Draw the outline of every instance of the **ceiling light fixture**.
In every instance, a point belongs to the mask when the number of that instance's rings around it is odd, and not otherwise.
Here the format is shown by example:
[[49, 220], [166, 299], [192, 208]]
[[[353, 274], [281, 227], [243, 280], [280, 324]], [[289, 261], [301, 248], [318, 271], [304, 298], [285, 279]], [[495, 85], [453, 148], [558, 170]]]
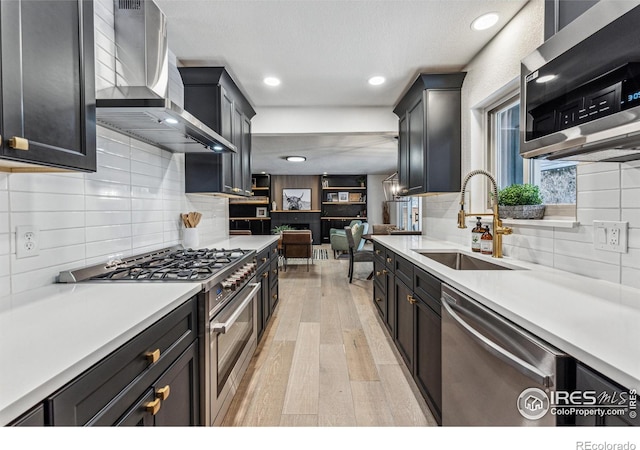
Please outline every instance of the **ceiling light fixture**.
[[287, 161], [294, 162], [302, 162], [306, 161], [306, 157], [298, 156], [288, 156], [285, 158]]
[[548, 75], [545, 75], [540, 77], [536, 79], [536, 83], [546, 83], [555, 79], [556, 77], [556, 75], [552, 74]]
[[480, 31], [485, 30], [493, 26], [497, 23], [499, 19], [499, 15], [495, 12], [491, 12], [483, 15], [477, 18], [472, 22], [471, 27], [473, 30]]
[[386, 81], [384, 77], [382, 76], [374, 76], [370, 78], [369, 77], [368, 83], [371, 85], [375, 86], [383, 84]]
[[281, 83], [280, 79], [279, 79], [275, 77], [265, 77], [263, 81], [266, 85], [275, 87], [276, 86], [280, 85]]
[[176, 119], [172, 118], [169, 118], [165, 119], [165, 122], [169, 124], [176, 124], [179, 122]]

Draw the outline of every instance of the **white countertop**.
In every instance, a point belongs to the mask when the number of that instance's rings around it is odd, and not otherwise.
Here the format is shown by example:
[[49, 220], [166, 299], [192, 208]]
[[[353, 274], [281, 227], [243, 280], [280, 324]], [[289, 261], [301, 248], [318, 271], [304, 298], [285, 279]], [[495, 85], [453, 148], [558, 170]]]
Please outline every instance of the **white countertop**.
[[[447, 284], [468, 295], [503, 316], [627, 388], [640, 388], [640, 296], [640, 289], [633, 288], [601, 280], [596, 280], [556, 269], [506, 258], [497, 259], [475, 253], [459, 245], [430, 239], [422, 236], [398, 236], [376, 235], [372, 238], [437, 277]], [[451, 269], [415, 252], [416, 249], [427, 250], [458, 250], [495, 263], [521, 267], [528, 270], [466, 271]]]
[[[201, 290], [201, 283], [179, 282], [152, 283], [148, 282], [128, 283], [88, 282], [73, 284], [56, 284], [22, 293], [0, 298], [0, 426], [7, 424], [76, 377]], [[263, 236], [235, 236], [212, 243], [205, 247], [254, 249], [260, 251], [278, 240], [279, 235]]]

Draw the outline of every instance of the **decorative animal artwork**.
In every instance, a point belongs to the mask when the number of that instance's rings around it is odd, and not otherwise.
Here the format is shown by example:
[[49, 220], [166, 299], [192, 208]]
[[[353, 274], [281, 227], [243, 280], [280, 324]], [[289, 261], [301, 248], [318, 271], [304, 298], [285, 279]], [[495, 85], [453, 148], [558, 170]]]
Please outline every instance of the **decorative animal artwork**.
[[302, 208], [302, 198], [303, 194], [299, 196], [287, 196], [285, 193], [285, 197], [287, 201], [289, 210], [301, 210]]
[[311, 194], [310, 189], [283, 189], [283, 205], [285, 210], [309, 210], [311, 206], [310, 200]]

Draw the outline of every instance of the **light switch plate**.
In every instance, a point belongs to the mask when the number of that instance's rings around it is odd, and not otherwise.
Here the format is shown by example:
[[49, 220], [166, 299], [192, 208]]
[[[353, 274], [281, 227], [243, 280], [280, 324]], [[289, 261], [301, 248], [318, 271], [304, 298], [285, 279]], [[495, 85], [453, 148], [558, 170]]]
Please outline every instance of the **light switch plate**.
[[627, 251], [628, 222], [604, 221], [593, 221], [594, 233], [594, 246], [596, 249], [621, 253], [626, 253]]

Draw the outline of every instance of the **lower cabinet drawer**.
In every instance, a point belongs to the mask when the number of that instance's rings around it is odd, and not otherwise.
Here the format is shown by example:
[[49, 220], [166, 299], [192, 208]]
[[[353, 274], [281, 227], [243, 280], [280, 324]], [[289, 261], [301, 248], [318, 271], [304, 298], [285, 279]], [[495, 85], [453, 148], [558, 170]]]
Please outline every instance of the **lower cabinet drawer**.
[[91, 424], [102, 425], [113, 425], [160, 375], [197, 339], [197, 308], [196, 299], [192, 298], [118, 349], [49, 398], [48, 403], [53, 425], [78, 426]]
[[385, 290], [381, 286], [376, 280], [374, 283], [373, 297], [374, 303], [380, 315], [386, 323], [387, 317], [387, 298]]
[[269, 273], [270, 281], [270, 285], [273, 286], [278, 280], [278, 274], [279, 276], [278, 269], [278, 263], [277, 259], [276, 259], [271, 262], [270, 267], [270, 275]]
[[17, 419], [10, 423], [8, 426], [26, 426], [30, 427], [37, 426], [45, 426], [45, 419], [44, 408], [42, 404], [40, 404], [32, 409], [25, 413]]
[[271, 286], [270, 291], [270, 295], [269, 299], [270, 305], [270, 310], [272, 314], [279, 300], [279, 292], [277, 280], [276, 279], [276, 283]]

